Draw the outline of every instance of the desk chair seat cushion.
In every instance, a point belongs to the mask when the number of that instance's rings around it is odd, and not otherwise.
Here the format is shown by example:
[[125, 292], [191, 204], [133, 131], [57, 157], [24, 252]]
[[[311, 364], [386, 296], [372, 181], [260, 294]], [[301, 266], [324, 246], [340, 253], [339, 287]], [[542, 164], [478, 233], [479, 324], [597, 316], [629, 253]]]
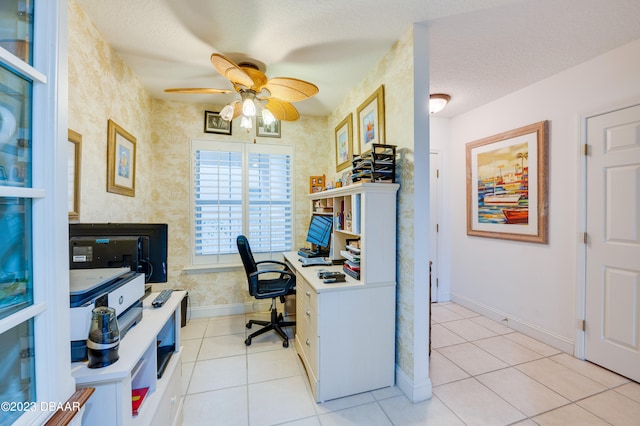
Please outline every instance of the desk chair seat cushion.
[[[273, 298], [279, 296], [285, 296], [291, 294], [295, 294], [295, 284], [292, 286], [289, 282], [289, 276], [283, 280], [282, 278], [264, 279], [256, 280], [256, 286], [250, 286], [251, 289], [250, 294], [257, 299]], [[295, 283], [295, 277], [291, 280]]]

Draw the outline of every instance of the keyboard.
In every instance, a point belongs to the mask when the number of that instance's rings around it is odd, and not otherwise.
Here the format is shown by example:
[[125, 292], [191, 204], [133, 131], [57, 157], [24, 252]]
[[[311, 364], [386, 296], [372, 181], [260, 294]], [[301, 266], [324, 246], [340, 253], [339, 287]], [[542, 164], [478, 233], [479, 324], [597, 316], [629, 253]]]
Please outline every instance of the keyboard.
[[323, 257], [318, 257], [308, 258], [302, 257], [298, 259], [302, 264], [303, 268], [305, 266], [326, 265], [332, 265], [332, 261], [328, 259]]

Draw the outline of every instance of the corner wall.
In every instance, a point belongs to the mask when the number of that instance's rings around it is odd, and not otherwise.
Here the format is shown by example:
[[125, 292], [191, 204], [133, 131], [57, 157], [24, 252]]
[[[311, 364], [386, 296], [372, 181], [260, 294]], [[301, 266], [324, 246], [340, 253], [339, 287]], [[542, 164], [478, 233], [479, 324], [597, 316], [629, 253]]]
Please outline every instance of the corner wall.
[[[453, 300], [501, 320], [506, 317], [509, 326], [522, 330], [564, 351], [573, 353], [576, 321], [583, 314], [576, 311], [576, 299], [583, 285], [578, 270], [581, 260], [580, 226], [584, 208], [578, 204], [583, 194], [582, 159], [581, 118], [640, 102], [640, 39], [456, 118], [451, 121], [451, 194], [450, 202], [452, 254], [451, 283]], [[549, 120], [549, 186], [548, 197], [549, 243], [545, 245], [466, 236], [466, 191], [465, 144], [489, 136], [543, 120]]]
[[[397, 206], [397, 281], [396, 324], [396, 358], [397, 374], [396, 381], [410, 398], [423, 399], [431, 393], [430, 383], [422, 383], [422, 373], [426, 368], [428, 375], [427, 350], [422, 353], [416, 353], [414, 346], [415, 342], [426, 344], [427, 336], [422, 336], [421, 329], [427, 327], [427, 322], [415, 324], [416, 318], [428, 315], [428, 293], [424, 299], [424, 310], [413, 308], [422, 301], [415, 301], [416, 281], [414, 270], [414, 218], [415, 140], [413, 119], [414, 115], [414, 29], [409, 29], [349, 93], [336, 109], [329, 115], [328, 125], [331, 130], [346, 117], [349, 112], [353, 113], [354, 143], [354, 152], [358, 152], [357, 107], [382, 84], [384, 88], [385, 118], [385, 143], [397, 146], [398, 159], [396, 179], [400, 184]], [[334, 146], [328, 169], [337, 177], [343, 172], [335, 173], [335, 148]], [[426, 277], [419, 277], [424, 279], [424, 283], [428, 286]], [[421, 266], [429, 265], [425, 261]], [[428, 252], [423, 256], [428, 259]], [[420, 142], [427, 144], [426, 140]]]

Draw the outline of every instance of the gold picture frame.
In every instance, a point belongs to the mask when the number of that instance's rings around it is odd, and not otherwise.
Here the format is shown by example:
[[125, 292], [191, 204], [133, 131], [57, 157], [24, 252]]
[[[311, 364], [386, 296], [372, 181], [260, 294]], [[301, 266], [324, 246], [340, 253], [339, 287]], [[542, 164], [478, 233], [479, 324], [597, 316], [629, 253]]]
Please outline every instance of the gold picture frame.
[[135, 173], [136, 151], [136, 138], [109, 118], [108, 123], [107, 156], [107, 191], [109, 192], [127, 196], [135, 197]]
[[353, 150], [353, 114], [349, 113], [335, 128], [336, 170], [337, 172], [343, 170], [351, 165]]
[[547, 190], [548, 150], [548, 121], [542, 121], [466, 144], [467, 228], [467, 235], [546, 244], [548, 240], [548, 213]]
[[80, 173], [81, 155], [82, 135], [74, 130], [68, 129], [68, 154], [67, 158], [68, 180], [68, 217], [69, 221], [75, 221], [79, 220], [80, 202]]
[[362, 154], [372, 149], [373, 144], [385, 144], [385, 121], [384, 98], [384, 86], [380, 85], [357, 109], [358, 134], [359, 146], [359, 153]]

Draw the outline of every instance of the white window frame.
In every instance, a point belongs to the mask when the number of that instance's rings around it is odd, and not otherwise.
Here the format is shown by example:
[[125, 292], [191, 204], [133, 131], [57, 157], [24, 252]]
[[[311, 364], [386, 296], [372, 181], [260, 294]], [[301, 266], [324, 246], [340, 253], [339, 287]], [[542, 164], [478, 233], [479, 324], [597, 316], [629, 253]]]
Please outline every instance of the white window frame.
[[69, 286], [68, 259], [68, 225], [66, 173], [67, 168], [67, 0], [34, 0], [33, 67], [0, 47], [0, 61], [25, 77], [32, 80], [32, 188], [0, 187], [0, 197], [16, 197], [32, 200], [33, 305], [0, 320], [0, 334], [32, 318], [34, 322], [34, 336], [36, 411], [26, 411], [14, 424], [43, 424], [53, 413], [47, 409], [47, 403], [52, 401], [64, 403], [75, 390], [75, 383], [71, 375], [70, 357]]
[[[294, 157], [295, 151], [293, 147], [289, 145], [261, 144], [213, 140], [193, 139], [191, 143], [190, 156], [191, 178], [190, 185], [190, 208], [191, 260], [193, 268], [224, 268], [241, 266], [241, 259], [237, 253], [232, 254], [197, 256], [195, 248], [196, 243], [195, 222], [196, 213], [195, 208], [195, 151], [200, 150], [210, 150], [233, 151], [242, 153], [243, 184], [242, 207], [243, 205], [242, 224], [243, 233], [247, 233], [249, 223], [247, 202], [249, 198], [248, 177], [248, 154], [254, 152], [264, 152], [271, 154], [289, 155], [291, 160], [291, 168], [290, 172], [291, 180], [291, 240], [292, 248], [295, 243], [295, 184], [294, 180], [295, 172], [294, 167], [295, 161]], [[253, 252], [256, 260], [281, 259], [281, 252], [261, 253]]]

